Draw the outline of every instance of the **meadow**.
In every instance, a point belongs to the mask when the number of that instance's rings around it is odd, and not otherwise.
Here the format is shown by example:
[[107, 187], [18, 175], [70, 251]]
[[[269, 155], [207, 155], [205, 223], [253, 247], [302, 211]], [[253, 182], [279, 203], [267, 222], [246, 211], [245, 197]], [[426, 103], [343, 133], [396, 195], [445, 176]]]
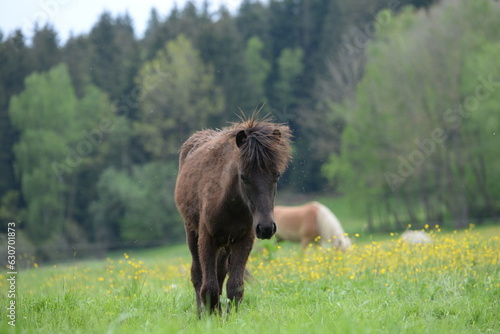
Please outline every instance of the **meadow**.
[[443, 233], [438, 226], [426, 226], [434, 241], [429, 244], [410, 244], [400, 241], [397, 234], [391, 233], [382, 241], [371, 241], [356, 234], [352, 236], [356, 241], [352, 249], [344, 253], [312, 245], [303, 251], [297, 244], [277, 244], [274, 240], [256, 243], [247, 267], [253, 276], [246, 284], [245, 296], [239, 311], [197, 318], [194, 293], [189, 278], [190, 258], [185, 245], [152, 250], [116, 254], [106, 259], [39, 266], [35, 260], [17, 275], [16, 327], [9, 326], [6, 318], [7, 292], [7, 274], [0, 273], [2, 333], [496, 333], [500, 332], [500, 281], [499, 276], [500, 228], [493, 226]]

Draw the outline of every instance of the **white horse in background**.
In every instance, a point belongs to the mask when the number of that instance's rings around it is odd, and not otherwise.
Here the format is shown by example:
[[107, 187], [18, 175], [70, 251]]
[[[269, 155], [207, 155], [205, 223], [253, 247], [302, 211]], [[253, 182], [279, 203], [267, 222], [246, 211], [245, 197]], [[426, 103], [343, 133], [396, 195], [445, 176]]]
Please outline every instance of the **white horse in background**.
[[278, 239], [296, 242], [300, 242], [303, 248], [320, 238], [321, 245], [325, 247], [335, 247], [341, 250], [345, 250], [351, 247], [351, 240], [346, 236], [341, 224], [337, 217], [325, 206], [318, 202], [310, 202], [303, 205], [290, 207], [284, 206], [276, 206], [274, 210], [274, 217], [277, 228], [276, 235]]

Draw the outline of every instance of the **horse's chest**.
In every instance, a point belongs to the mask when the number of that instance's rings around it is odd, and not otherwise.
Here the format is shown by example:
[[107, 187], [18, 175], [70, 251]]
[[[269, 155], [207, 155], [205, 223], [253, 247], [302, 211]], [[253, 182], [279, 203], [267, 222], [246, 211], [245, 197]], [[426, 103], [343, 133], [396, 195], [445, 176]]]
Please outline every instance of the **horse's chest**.
[[211, 225], [210, 232], [211, 235], [216, 238], [217, 242], [220, 244], [229, 244], [243, 237], [247, 237], [252, 231], [252, 220], [246, 217], [229, 215], [227, 213], [214, 218]]

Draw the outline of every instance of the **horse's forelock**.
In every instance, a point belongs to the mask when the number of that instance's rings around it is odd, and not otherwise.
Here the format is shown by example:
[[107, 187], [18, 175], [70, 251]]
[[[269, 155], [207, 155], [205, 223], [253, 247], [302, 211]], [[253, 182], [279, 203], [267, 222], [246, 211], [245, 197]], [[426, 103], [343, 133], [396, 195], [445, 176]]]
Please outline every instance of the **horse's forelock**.
[[233, 129], [234, 137], [239, 131], [244, 130], [247, 137], [243, 145], [241, 146], [239, 155], [241, 167], [244, 171], [260, 170], [261, 171], [273, 171], [280, 172], [285, 169], [291, 156], [290, 151], [290, 143], [291, 133], [289, 127], [285, 125], [272, 123], [266, 120], [259, 121], [253, 117], [239, 124], [233, 124]]

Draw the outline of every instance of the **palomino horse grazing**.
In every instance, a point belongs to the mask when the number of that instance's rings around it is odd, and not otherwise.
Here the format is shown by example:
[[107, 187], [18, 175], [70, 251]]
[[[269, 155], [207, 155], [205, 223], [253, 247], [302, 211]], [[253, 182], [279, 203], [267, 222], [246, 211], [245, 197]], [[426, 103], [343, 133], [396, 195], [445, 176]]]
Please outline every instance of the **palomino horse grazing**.
[[334, 246], [341, 250], [345, 250], [351, 246], [351, 240], [344, 235], [344, 231], [337, 217], [325, 206], [317, 202], [310, 202], [303, 205], [294, 207], [276, 206], [274, 210], [274, 218], [277, 225], [277, 231], [276, 235], [278, 239], [300, 242], [304, 248], [315, 240], [319, 235], [323, 246]]
[[191, 278], [195, 291], [199, 315], [204, 308], [211, 312], [220, 308], [219, 300], [226, 275], [229, 274], [227, 285], [227, 298], [237, 306], [244, 294], [244, 278], [246, 271], [245, 267], [256, 236], [261, 239], [269, 239], [275, 234], [276, 227], [273, 217], [274, 200], [278, 178], [285, 168], [290, 158], [290, 130], [286, 125], [270, 123], [268, 119], [258, 120], [255, 114], [248, 119], [221, 130], [203, 130], [192, 135], [183, 145], [180, 151], [179, 171], [175, 192], [175, 200], [178, 208], [184, 219], [187, 242], [192, 256]]

